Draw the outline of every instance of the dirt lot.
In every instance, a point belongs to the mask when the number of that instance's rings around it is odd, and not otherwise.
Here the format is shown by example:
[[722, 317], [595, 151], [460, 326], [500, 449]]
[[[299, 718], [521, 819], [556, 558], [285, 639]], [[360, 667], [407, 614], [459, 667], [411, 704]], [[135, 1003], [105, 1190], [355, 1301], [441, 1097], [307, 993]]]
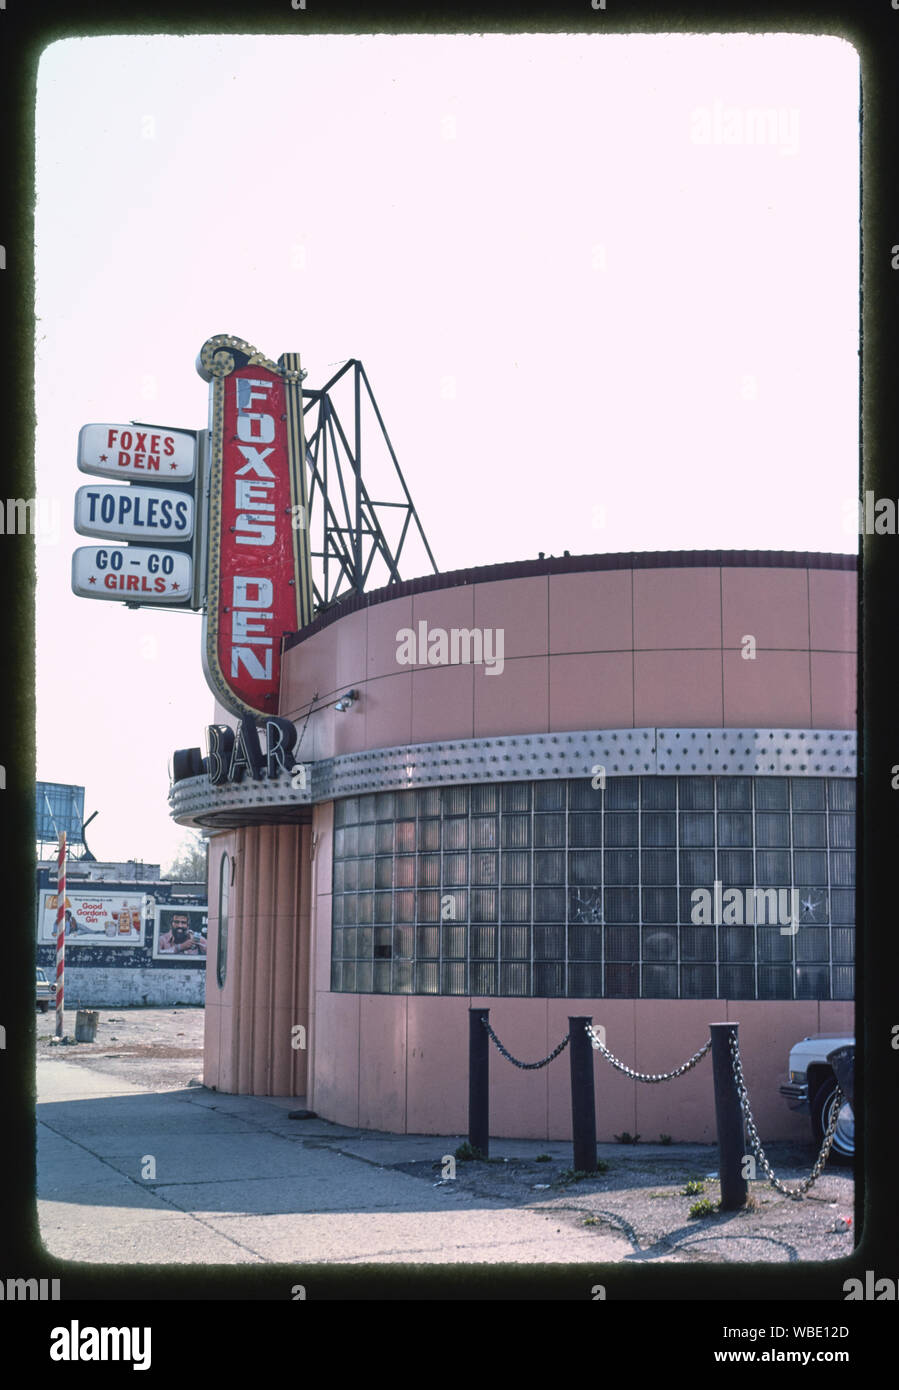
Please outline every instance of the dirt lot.
[[[487, 1197], [513, 1208], [529, 1207], [555, 1222], [625, 1235], [635, 1259], [718, 1262], [785, 1262], [835, 1259], [849, 1255], [858, 1237], [853, 1220], [854, 1183], [851, 1169], [829, 1166], [802, 1202], [783, 1196], [764, 1181], [751, 1182], [749, 1207], [737, 1213], [718, 1213], [717, 1149], [713, 1146], [600, 1144], [597, 1151], [606, 1170], [585, 1178], [570, 1172], [571, 1145], [538, 1141], [492, 1141], [489, 1161], [456, 1158], [454, 1177], [447, 1177], [445, 1162], [421, 1158], [421, 1140], [409, 1136], [409, 1159], [385, 1162], [381, 1145], [386, 1136], [315, 1122], [297, 1121], [298, 1139], [316, 1148], [327, 1147], [338, 1156], [352, 1139], [352, 1155], [360, 1159], [371, 1144], [371, 1161], [446, 1189], [448, 1198], [467, 1204]], [[155, 1091], [179, 1089], [202, 1083], [203, 1009], [191, 1005], [171, 1008], [99, 1010], [97, 1040], [90, 1044], [54, 1045], [55, 1014], [37, 1015], [37, 1055], [86, 1067]], [[791, 1186], [809, 1174], [816, 1156], [811, 1145], [780, 1142], [767, 1145], [767, 1155], [777, 1176]], [[433, 1151], [453, 1153], [462, 1143], [462, 1136], [450, 1141], [435, 1138]], [[691, 1218], [690, 1209], [703, 1200], [712, 1204], [713, 1211]], [[75, 1013], [66, 1013], [66, 1032], [74, 1039]], [[303, 1141], [304, 1122], [315, 1132]], [[403, 1138], [391, 1142], [392, 1158]], [[699, 1185], [686, 1193], [687, 1183]]]
[[196, 1006], [172, 1006], [165, 1008], [99, 1009], [95, 1043], [75, 1043], [76, 1010], [65, 1010], [65, 1030], [70, 1042], [63, 1046], [50, 1042], [55, 1033], [56, 1012], [37, 1013], [37, 1049], [39, 1057], [48, 1056], [107, 1073], [151, 1090], [182, 1089], [194, 1079], [202, 1081], [204, 1009]]

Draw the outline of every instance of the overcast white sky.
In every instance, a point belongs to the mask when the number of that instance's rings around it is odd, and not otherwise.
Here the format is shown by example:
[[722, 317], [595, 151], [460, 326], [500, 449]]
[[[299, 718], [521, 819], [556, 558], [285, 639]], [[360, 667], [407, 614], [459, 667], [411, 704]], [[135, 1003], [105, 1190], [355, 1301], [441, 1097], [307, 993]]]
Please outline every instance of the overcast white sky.
[[[530, 36], [66, 39], [49, 47], [40, 61], [37, 114], [37, 486], [46, 522], [37, 544], [38, 778], [85, 785], [89, 843], [96, 857], [168, 863], [186, 834], [168, 818], [168, 759], [175, 748], [201, 744], [214, 704], [201, 672], [201, 617], [77, 599], [70, 591], [71, 552], [84, 541], [72, 528], [78, 428], [85, 422], [143, 420], [171, 426], [205, 427], [208, 389], [193, 368], [201, 344], [216, 332], [239, 334], [272, 357], [298, 350], [316, 387], [348, 356], [362, 359], [440, 569], [521, 559], [545, 553], [710, 548], [856, 551], [846, 506], [858, 490], [858, 58], [841, 39], [788, 36]], [[761, 129], [749, 112], [772, 112]]]

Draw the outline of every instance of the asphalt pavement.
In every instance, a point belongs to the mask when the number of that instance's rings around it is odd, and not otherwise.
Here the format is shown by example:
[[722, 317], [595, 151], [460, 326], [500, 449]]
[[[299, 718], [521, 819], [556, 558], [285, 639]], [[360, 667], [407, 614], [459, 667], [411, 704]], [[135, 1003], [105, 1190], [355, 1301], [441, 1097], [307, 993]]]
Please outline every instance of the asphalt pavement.
[[[105, 1264], [583, 1264], [587, 1266], [625, 1261], [668, 1262], [836, 1259], [852, 1251], [852, 1172], [828, 1169], [805, 1202], [793, 1202], [755, 1183], [749, 1210], [694, 1219], [688, 1213], [698, 1197], [682, 1192], [686, 1180], [702, 1180], [704, 1197], [717, 1198], [717, 1149], [707, 1145], [597, 1146], [609, 1171], [584, 1180], [570, 1173], [571, 1144], [541, 1140], [491, 1140], [490, 1163], [449, 1162], [465, 1136], [399, 1136], [346, 1128], [319, 1118], [291, 1118], [305, 1103], [300, 1099], [224, 1095], [194, 1084], [161, 1090], [73, 1062], [46, 1044], [38, 1053], [38, 1202], [41, 1237], [48, 1252], [59, 1258]], [[805, 1176], [815, 1155], [784, 1152], [786, 1178]]]

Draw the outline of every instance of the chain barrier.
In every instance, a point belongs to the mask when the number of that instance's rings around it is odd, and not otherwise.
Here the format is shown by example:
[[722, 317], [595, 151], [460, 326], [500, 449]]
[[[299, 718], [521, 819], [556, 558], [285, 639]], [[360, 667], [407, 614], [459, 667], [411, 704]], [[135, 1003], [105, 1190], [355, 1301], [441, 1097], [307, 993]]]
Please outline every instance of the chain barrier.
[[485, 1017], [481, 1019], [490, 1037], [502, 1055], [520, 1069], [540, 1069], [556, 1058], [564, 1049], [570, 1040], [570, 1034], [566, 1034], [558, 1046], [543, 1060], [531, 1063], [522, 1062], [511, 1055], [501, 1042]]
[[[835, 1093], [828, 1125], [819, 1154], [810, 1175], [794, 1188], [790, 1188], [776, 1178], [763, 1149], [753, 1117], [739, 1053], [739, 1045], [735, 1034], [731, 1034], [729, 1040], [734, 1077], [751, 1148], [771, 1186], [790, 1198], [801, 1199], [817, 1180], [823, 1169], [833, 1143], [844, 1095], [838, 1086]], [[711, 1038], [683, 1064], [667, 1073], [659, 1074], [639, 1073], [622, 1062], [605, 1047], [592, 1025], [588, 1024], [584, 1026], [593, 1048], [601, 1053], [609, 1064], [633, 1080], [648, 1083], [658, 1083], [678, 1077], [695, 1067], [713, 1046]], [[570, 1033], [566, 1035], [553, 1051], [541, 1061], [526, 1063], [517, 1059], [504, 1047], [486, 1018], [481, 1018], [485, 1029], [501, 1054], [519, 1069], [539, 1069], [547, 1065], [561, 1053], [570, 1041]]]
[[742, 1068], [737, 1037], [732, 1033], [729, 1040], [734, 1075], [751, 1147], [771, 1185], [782, 1194], [795, 1199], [801, 1199], [819, 1177], [828, 1157], [833, 1141], [844, 1096], [842, 1091], [837, 1087], [832, 1105], [830, 1120], [823, 1141], [822, 1146], [810, 1176], [802, 1181], [797, 1188], [789, 1188], [775, 1176], [762, 1147], [751, 1111], [748, 1092]]
[[711, 1048], [711, 1038], [687, 1061], [672, 1071], [664, 1074], [649, 1074], [636, 1072], [614, 1056], [600, 1040], [592, 1026], [588, 1024], [586, 1030], [592, 1045], [612, 1066], [634, 1080], [649, 1083], [657, 1083], [683, 1075], [697, 1064]]

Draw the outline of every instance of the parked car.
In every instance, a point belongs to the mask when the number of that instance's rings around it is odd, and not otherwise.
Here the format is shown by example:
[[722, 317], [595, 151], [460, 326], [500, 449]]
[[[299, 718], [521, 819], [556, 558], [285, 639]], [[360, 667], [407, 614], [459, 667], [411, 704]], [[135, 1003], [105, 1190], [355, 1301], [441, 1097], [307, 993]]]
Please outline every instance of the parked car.
[[40, 968], [36, 968], [36, 998], [37, 1006], [42, 1012], [46, 1012], [51, 1005], [55, 1005], [56, 983], [49, 981], [45, 971]]
[[[789, 1080], [779, 1087], [780, 1092], [790, 1103], [790, 1109], [809, 1114], [814, 1142], [819, 1150], [830, 1121], [838, 1084], [827, 1056], [839, 1047], [854, 1047], [854, 1036], [850, 1034], [820, 1034], [806, 1037], [792, 1048], [789, 1058]], [[851, 1164], [855, 1156], [854, 1115], [850, 1102], [844, 1097], [841, 1105], [830, 1156], [836, 1163]]]

